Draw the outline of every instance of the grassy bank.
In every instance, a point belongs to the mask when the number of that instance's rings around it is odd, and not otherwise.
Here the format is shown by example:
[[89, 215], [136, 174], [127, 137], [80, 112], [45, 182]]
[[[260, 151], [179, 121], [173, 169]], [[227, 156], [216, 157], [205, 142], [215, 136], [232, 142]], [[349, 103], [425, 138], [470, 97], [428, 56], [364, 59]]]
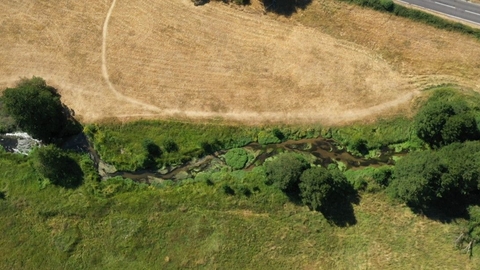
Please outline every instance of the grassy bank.
[[393, 2], [392, 0], [339, 0], [346, 2], [355, 4], [361, 6], [371, 8], [378, 11], [390, 13], [396, 16], [407, 18], [416, 21], [430, 25], [436, 28], [460, 33], [468, 35], [480, 40], [480, 29], [477, 29], [458, 22], [455, 22], [432, 14], [427, 12], [416, 9], [409, 8]]
[[[98, 125], [90, 125], [85, 127], [85, 132], [93, 142], [95, 148], [106, 162], [111, 163], [121, 170], [135, 170], [151, 165], [160, 167], [165, 164], [177, 164], [223, 149], [229, 149], [244, 146], [252, 142], [258, 142], [262, 144], [278, 143], [285, 140], [291, 139], [314, 138], [319, 136], [322, 128], [318, 126], [286, 127], [257, 127], [235, 126], [220, 124], [204, 124], [168, 121], [139, 121], [125, 124], [114, 123]], [[155, 157], [152, 165], [145, 162], [149, 160], [149, 153], [145, 143], [147, 141], [161, 149]]]
[[[414, 215], [407, 207], [390, 203], [383, 193], [362, 193], [360, 203], [354, 206], [355, 226], [337, 227], [328, 222], [321, 214], [290, 202], [286, 195], [276, 188], [265, 185], [259, 170], [237, 175], [213, 177], [213, 185], [202, 181], [191, 181], [155, 188], [114, 179], [100, 184], [87, 176], [83, 185], [76, 189], [66, 189], [50, 185], [42, 185], [27, 158], [3, 153], [0, 159], [0, 189], [3, 195], [0, 201], [0, 228], [6, 237], [0, 242], [0, 268], [53, 269], [68, 267], [74, 269], [112, 269], [125, 268], [146, 269], [211, 268], [256, 269], [283, 269], [304, 268], [327, 269], [350, 269], [354, 265], [361, 269], [405, 269], [420, 268], [475, 269], [480, 266], [480, 254], [476, 248], [472, 259], [454, 249], [453, 241], [462, 228], [463, 220], [457, 220], [457, 223], [445, 224]], [[225, 194], [222, 185], [237, 183], [258, 188], [250, 196]], [[86, 162], [82, 169], [89, 170]]]

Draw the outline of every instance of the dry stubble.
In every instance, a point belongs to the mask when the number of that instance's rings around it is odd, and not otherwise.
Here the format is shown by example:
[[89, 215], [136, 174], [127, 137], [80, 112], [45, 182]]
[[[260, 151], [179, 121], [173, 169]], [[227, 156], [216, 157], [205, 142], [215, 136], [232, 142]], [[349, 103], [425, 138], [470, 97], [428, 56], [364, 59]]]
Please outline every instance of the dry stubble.
[[[313, 14], [320, 15], [331, 5], [342, 5], [335, 2], [316, 2], [304, 12], [287, 19], [261, 14], [255, 5], [240, 10], [216, 2], [195, 8], [189, 0], [173, 0], [153, 1], [149, 0], [117, 1], [108, 24], [105, 59], [112, 90], [102, 75], [102, 32], [107, 13], [111, 6], [112, 1], [35, 1], [19, 0], [0, 5], [0, 31], [4, 41], [0, 45], [0, 87], [10, 86], [20, 77], [34, 75], [44, 77], [48, 83], [58, 87], [66, 104], [74, 109], [85, 122], [114, 117], [148, 118], [183, 117], [198, 119], [218, 117], [247, 123], [279, 122], [320, 122], [329, 124], [374, 118], [406, 107], [419, 89], [428, 83], [436, 83], [441, 76], [449, 80], [471, 83], [477, 74], [471, 72], [470, 66], [478, 63], [480, 52], [477, 42], [459, 35], [462, 46], [471, 49], [466, 55], [446, 53], [451, 45], [442, 36], [423, 42], [418, 38], [396, 50], [389, 44], [406, 33], [412, 38], [425, 27], [406, 21], [397, 24], [394, 18], [389, 25], [395, 31], [368, 28], [362, 19], [379, 20], [385, 15], [362, 10], [330, 12], [330, 19], [304, 20]], [[346, 33], [337, 33], [340, 18], [351, 23], [343, 23], [349, 38], [341, 37]], [[456, 62], [468, 65], [463, 69], [456, 69], [447, 64]], [[427, 64], [416, 65], [415, 57], [427, 60]], [[429, 68], [436, 62], [445, 63], [433, 70]], [[449, 37], [449, 32], [429, 30]], [[369, 45], [369, 39], [374, 38], [376, 45]], [[436, 48], [435, 53], [420, 53], [432, 49]], [[363, 34], [354, 34], [353, 30], [362, 30]]]

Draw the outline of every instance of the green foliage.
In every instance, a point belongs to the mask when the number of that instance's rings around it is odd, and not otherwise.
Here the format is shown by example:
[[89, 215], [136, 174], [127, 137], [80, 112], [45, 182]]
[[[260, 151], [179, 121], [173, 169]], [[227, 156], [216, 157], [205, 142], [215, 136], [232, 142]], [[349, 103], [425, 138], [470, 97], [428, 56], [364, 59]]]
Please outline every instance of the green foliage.
[[83, 176], [83, 171], [75, 160], [54, 145], [48, 145], [48, 146], [37, 148], [33, 154], [33, 160], [35, 169], [44, 177], [50, 180], [52, 184], [67, 188], [75, 188], [82, 184]]
[[469, 219], [467, 231], [468, 231], [468, 235], [477, 242], [480, 241], [480, 206], [474, 205], [476, 206], [470, 206], [468, 209]]
[[162, 153], [162, 151], [159, 146], [149, 139], [145, 139], [142, 145], [146, 153], [143, 164], [143, 167], [149, 168], [157, 166], [156, 165], [156, 159], [161, 157]]
[[167, 121], [140, 121], [122, 124], [113, 123], [98, 125], [87, 125], [84, 129], [85, 134], [89, 137], [103, 160], [121, 170], [136, 170], [144, 168], [145, 152], [142, 142], [147, 139], [160, 144], [163, 148], [164, 152], [160, 157], [155, 159], [157, 166], [176, 164], [191, 160], [216, 151], [242, 147], [258, 139], [259, 143], [276, 143], [281, 142], [280, 137], [284, 140], [291, 139], [314, 138], [320, 135], [320, 127], [290, 127], [266, 128], [231, 126], [220, 124], [203, 124]]
[[383, 190], [390, 184], [392, 177], [394, 167], [390, 166], [383, 166], [376, 168], [372, 167], [368, 167], [360, 169], [350, 169], [344, 172], [344, 174], [348, 181], [352, 185], [355, 190], [361, 191], [365, 191], [371, 193], [375, 193]]
[[438, 151], [424, 151], [409, 154], [397, 162], [389, 188], [390, 193], [394, 196], [404, 201], [414, 207], [423, 208], [427, 208], [433, 205], [463, 205], [469, 202], [471, 195], [478, 191], [478, 187], [480, 174], [480, 155], [478, 155], [480, 148], [480, 142], [467, 142], [462, 144], [455, 143], [442, 148]]
[[461, 142], [478, 138], [478, 133], [479, 133], [475, 118], [466, 104], [463, 100], [455, 100], [442, 99], [437, 98], [444, 95], [441, 91], [440, 93], [432, 97], [433, 101], [430, 101], [425, 104], [418, 113], [415, 118], [415, 127], [417, 136], [428, 144], [433, 147], [437, 147], [455, 142]]
[[391, 0], [380, 0], [380, 3], [383, 8], [388, 11], [393, 11], [394, 6], [394, 2]]
[[174, 141], [171, 139], [167, 138], [164, 142], [163, 144], [165, 151], [167, 151], [169, 153], [178, 152], [179, 150], [179, 148], [175, 141]]
[[235, 195], [235, 190], [227, 184], [226, 184], [222, 186], [223, 192], [228, 195]]
[[246, 150], [242, 148], [236, 148], [228, 151], [225, 155], [225, 160], [226, 164], [236, 170], [244, 168], [248, 160], [248, 154]]
[[2, 133], [6, 133], [15, 131], [17, 127], [14, 118], [9, 115], [3, 103], [3, 99], [4, 98], [0, 97], [0, 134]]
[[375, 182], [376, 183], [382, 187], [387, 187], [389, 184], [391, 180], [393, 173], [394, 169], [393, 171], [392, 167], [386, 166], [384, 166], [374, 170], [372, 177]]
[[331, 196], [335, 187], [335, 182], [331, 173], [327, 169], [320, 167], [314, 167], [304, 171], [301, 175], [299, 184], [300, 192], [301, 197], [304, 204], [309, 206], [312, 210], [320, 210], [320, 207], [326, 203]]
[[265, 163], [265, 170], [267, 178], [267, 184], [275, 184], [279, 188], [284, 191], [295, 192], [298, 188], [298, 183], [300, 179], [302, 172], [307, 169], [309, 165], [302, 157], [295, 154], [287, 152], [288, 153], [279, 154], [277, 158]]
[[[412, 214], [402, 206], [391, 204], [383, 194], [362, 194], [362, 204], [355, 206], [356, 224], [345, 228], [336, 226], [322, 215], [290, 202], [287, 196], [276, 187], [265, 185], [264, 167], [258, 167], [245, 173], [241, 179], [223, 174], [213, 186], [201, 182], [168, 182], [160, 188], [149, 187], [118, 178], [100, 182], [89, 180], [88, 169], [84, 170], [84, 184], [75, 189], [66, 189], [51, 185], [39, 190], [37, 174], [29, 163], [32, 157], [5, 153], [0, 155], [0, 189], [6, 196], [0, 202], [0, 229], [3, 234], [0, 244], [0, 269], [177, 269], [181, 268], [220, 269], [299, 269], [320, 266], [329, 269], [349, 269], [353, 265], [365, 262], [365, 247], [373, 254], [384, 254], [387, 259], [368, 261], [374, 269], [435, 269], [442, 260], [442, 267], [448, 269], [479, 268], [479, 249], [473, 248], [474, 255], [470, 261], [461, 252], [452, 252], [452, 236], [461, 227], [456, 222], [448, 223], [435, 222]], [[224, 183], [230, 185], [237, 193], [229, 197], [221, 190]], [[75, 157], [83, 169], [91, 164], [87, 156]], [[239, 193], [243, 186], [252, 192], [249, 197]], [[403, 260], [388, 260], [389, 255]], [[333, 211], [339, 212], [335, 204]], [[419, 237], [419, 227], [423, 231]]]
[[411, 119], [401, 117], [388, 119], [383, 119], [371, 124], [344, 126], [346, 127], [331, 128], [328, 134], [333, 139], [337, 141], [341, 145], [346, 147], [348, 151], [355, 155], [361, 156], [366, 154], [371, 150], [392, 146], [401, 146], [402, 150], [405, 148], [412, 149], [417, 149], [421, 147], [422, 143], [415, 135], [415, 131], [413, 127]]
[[[273, 131], [269, 131], [263, 130], [258, 133], [258, 142], [263, 145], [280, 143], [282, 141], [278, 136], [277, 138], [278, 132], [276, 133]], [[276, 131], [278, 131], [277, 129]]]
[[54, 138], [60, 135], [66, 124], [66, 117], [63, 112], [63, 107], [56, 89], [52, 87], [47, 86], [44, 80], [34, 76], [32, 79], [23, 79], [18, 83], [16, 88], [7, 88], [3, 94], [3, 101], [8, 113], [13, 117], [20, 128], [36, 138], [49, 143]]

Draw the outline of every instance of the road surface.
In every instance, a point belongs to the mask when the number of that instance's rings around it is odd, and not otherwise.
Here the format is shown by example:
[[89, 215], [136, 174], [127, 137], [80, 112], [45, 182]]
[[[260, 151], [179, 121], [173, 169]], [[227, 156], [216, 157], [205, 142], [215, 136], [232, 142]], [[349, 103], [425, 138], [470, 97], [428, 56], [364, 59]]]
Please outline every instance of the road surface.
[[398, 2], [406, 4], [410, 4], [414, 5], [430, 10], [441, 13], [449, 17], [460, 20], [475, 24], [480, 26], [480, 5], [470, 3], [465, 1], [459, 0], [398, 0]]

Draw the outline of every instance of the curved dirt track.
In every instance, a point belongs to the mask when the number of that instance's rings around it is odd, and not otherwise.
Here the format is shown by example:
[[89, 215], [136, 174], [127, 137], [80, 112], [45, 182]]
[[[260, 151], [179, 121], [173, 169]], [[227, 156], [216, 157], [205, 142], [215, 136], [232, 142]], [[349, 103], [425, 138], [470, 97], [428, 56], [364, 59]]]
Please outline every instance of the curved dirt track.
[[48, 83], [58, 87], [66, 104], [74, 109], [83, 121], [94, 121], [114, 117], [126, 118], [157, 117], [220, 118], [248, 123], [281, 122], [319, 122], [332, 124], [372, 118], [406, 108], [425, 79], [421, 76], [403, 74], [376, 53], [354, 43], [336, 39], [313, 28], [306, 27], [292, 21], [279, 20], [251, 8], [240, 10], [221, 4], [211, 3], [201, 7], [194, 7], [190, 0], [139, 0], [87, 1], [80, 3], [73, 1], [62, 2], [47, 0], [32, 3], [27, 0], [16, 0], [11, 3], [0, 5], [0, 28], [6, 39], [0, 46], [0, 87], [10, 86], [20, 77], [34, 75], [44, 77]]

